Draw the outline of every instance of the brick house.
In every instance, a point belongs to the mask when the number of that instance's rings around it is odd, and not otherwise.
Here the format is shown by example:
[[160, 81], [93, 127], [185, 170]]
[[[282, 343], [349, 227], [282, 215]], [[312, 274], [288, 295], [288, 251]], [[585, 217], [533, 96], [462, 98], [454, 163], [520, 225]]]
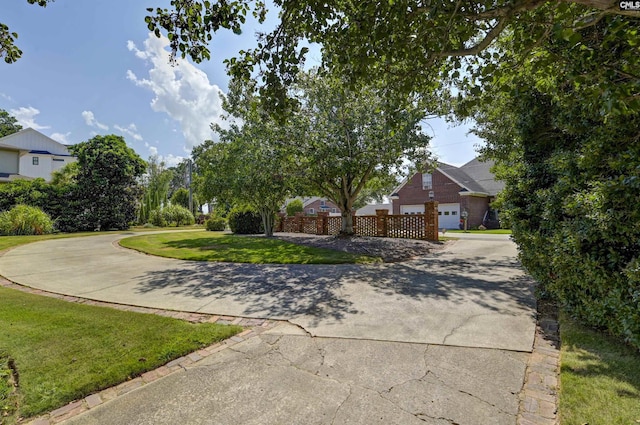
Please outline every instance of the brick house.
[[[297, 199], [301, 200], [303, 204], [303, 210], [306, 215], [315, 215], [319, 212], [327, 212], [331, 215], [340, 215], [341, 211], [339, 207], [332, 202], [325, 198], [317, 197], [298, 197]], [[286, 212], [286, 206], [294, 199], [290, 199], [286, 201], [285, 205], [280, 212]]]
[[486, 220], [496, 213], [491, 211], [490, 206], [498, 192], [504, 187], [504, 183], [496, 180], [490, 169], [494, 162], [481, 162], [476, 158], [461, 167], [457, 167], [443, 163], [437, 163], [437, 167], [430, 173], [417, 173], [406, 179], [396, 188], [391, 196], [393, 207], [393, 214], [416, 214], [424, 212], [424, 203], [430, 200], [438, 201], [439, 228], [458, 229], [463, 212], [467, 212], [468, 228], [489, 224]]

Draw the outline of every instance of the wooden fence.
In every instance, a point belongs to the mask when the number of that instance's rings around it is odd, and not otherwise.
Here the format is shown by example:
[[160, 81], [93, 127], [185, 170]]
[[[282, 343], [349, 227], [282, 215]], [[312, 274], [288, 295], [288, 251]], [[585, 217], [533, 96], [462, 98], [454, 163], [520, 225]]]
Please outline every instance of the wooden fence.
[[[437, 202], [426, 202], [424, 214], [400, 215], [390, 215], [387, 210], [376, 210], [376, 216], [353, 216], [353, 225], [355, 234], [361, 236], [425, 239], [434, 241], [438, 241], [438, 221]], [[341, 217], [331, 216], [325, 212], [320, 212], [315, 216], [306, 216], [302, 212], [291, 218], [281, 214], [276, 225], [275, 232], [303, 233], [321, 235], [338, 235], [341, 229]]]

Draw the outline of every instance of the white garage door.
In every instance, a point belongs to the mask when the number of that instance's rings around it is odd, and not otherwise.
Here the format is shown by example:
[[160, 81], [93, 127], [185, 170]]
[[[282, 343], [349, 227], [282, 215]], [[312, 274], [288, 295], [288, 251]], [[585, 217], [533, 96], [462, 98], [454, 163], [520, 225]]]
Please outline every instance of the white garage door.
[[[455, 229], [459, 229], [460, 211], [459, 213], [460, 208], [459, 203], [446, 203], [438, 205], [439, 222], [438, 227], [440, 228]], [[424, 204], [418, 204], [416, 205], [401, 205], [400, 214], [424, 214]]]
[[401, 205], [401, 211], [400, 209], [401, 214], [423, 214], [424, 212], [424, 204], [420, 204], [416, 205]]
[[459, 203], [452, 203], [448, 204], [438, 204], [439, 224], [438, 228], [455, 229], [459, 229], [460, 211], [459, 213], [460, 207]]

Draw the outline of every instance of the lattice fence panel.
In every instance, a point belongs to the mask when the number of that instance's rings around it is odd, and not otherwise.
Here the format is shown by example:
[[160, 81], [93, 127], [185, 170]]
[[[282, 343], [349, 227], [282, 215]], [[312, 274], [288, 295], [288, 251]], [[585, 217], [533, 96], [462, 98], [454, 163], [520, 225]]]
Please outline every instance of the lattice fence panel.
[[298, 231], [298, 227], [296, 219], [293, 217], [285, 217], [284, 222], [283, 231], [286, 232], [290, 233], [294, 233]]
[[316, 234], [317, 232], [317, 222], [318, 218], [316, 217], [304, 217], [302, 218], [303, 222], [303, 233], [308, 234]]
[[355, 234], [362, 236], [377, 236], [377, 216], [355, 216], [354, 220]]
[[332, 216], [328, 217], [328, 234], [331, 235], [336, 235], [340, 233], [342, 221], [342, 217], [336, 216]]
[[402, 238], [421, 239], [425, 239], [425, 234], [424, 215], [420, 214], [416, 214], [414, 215], [391, 215], [387, 217], [387, 225], [388, 237]]

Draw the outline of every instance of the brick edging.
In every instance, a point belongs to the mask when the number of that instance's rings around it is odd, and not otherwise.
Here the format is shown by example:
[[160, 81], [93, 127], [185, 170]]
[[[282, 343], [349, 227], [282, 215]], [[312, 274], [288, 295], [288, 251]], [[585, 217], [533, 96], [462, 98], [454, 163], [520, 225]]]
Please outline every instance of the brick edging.
[[534, 343], [532, 352], [527, 363], [523, 388], [520, 394], [520, 401], [517, 425], [560, 425], [558, 410], [558, 399], [560, 360], [560, 348], [559, 327], [557, 317], [557, 308], [551, 304], [538, 301], [538, 313]]
[[166, 376], [182, 370], [207, 357], [264, 332], [276, 326], [280, 322], [272, 320], [184, 312], [152, 308], [141, 307], [97, 301], [40, 290], [14, 283], [0, 276], [0, 286], [32, 294], [45, 296], [75, 303], [113, 308], [125, 311], [159, 315], [187, 321], [194, 323], [203, 323], [232, 324], [242, 326], [245, 330], [225, 340], [186, 355], [128, 381], [92, 394], [80, 400], [74, 401], [49, 413], [31, 419], [26, 425], [53, 425], [90, 410], [118, 397]]

